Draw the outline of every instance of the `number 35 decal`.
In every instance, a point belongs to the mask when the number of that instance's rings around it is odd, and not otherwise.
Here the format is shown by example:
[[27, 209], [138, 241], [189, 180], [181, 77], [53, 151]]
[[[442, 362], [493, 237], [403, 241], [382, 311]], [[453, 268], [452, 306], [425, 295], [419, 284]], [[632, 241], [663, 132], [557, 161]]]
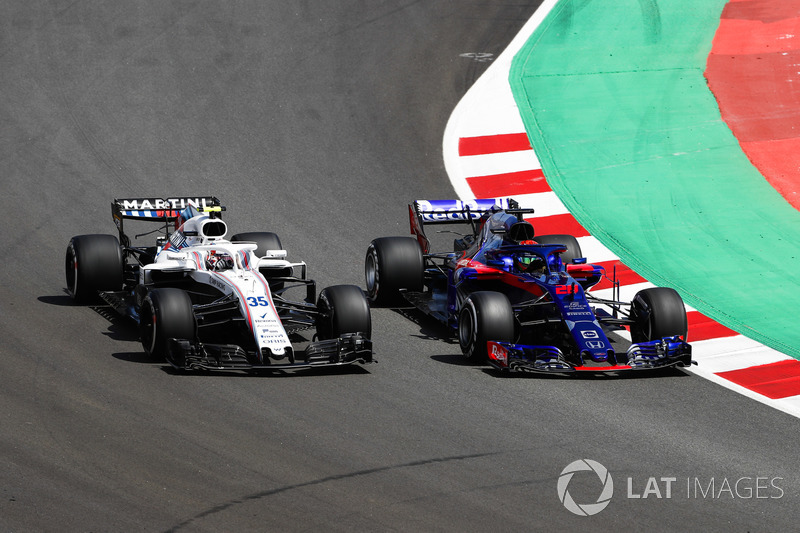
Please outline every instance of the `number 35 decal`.
[[246, 297], [249, 306], [253, 307], [262, 306], [269, 306], [268, 300], [264, 295], [259, 297]]

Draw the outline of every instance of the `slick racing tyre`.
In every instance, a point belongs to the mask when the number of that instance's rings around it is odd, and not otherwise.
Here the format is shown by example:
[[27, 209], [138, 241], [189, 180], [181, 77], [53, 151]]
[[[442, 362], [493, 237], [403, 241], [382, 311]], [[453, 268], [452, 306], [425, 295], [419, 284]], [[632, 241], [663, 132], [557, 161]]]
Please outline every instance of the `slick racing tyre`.
[[464, 355], [470, 362], [478, 364], [486, 361], [488, 357], [487, 341], [513, 342], [515, 337], [515, 316], [509, 300], [503, 293], [489, 291], [480, 291], [471, 294], [463, 304], [458, 316], [458, 331], [459, 343]]
[[580, 245], [576, 238], [571, 235], [551, 234], [553, 235], [542, 235], [534, 237], [535, 241], [540, 244], [561, 244], [567, 247], [567, 251], [560, 254], [561, 259], [564, 264], [571, 264], [573, 259], [583, 257]]
[[181, 354], [173, 354], [172, 361], [167, 358], [170, 339], [194, 341], [196, 336], [196, 324], [191, 299], [185, 291], [175, 288], [157, 288], [149, 291], [143, 301], [140, 311], [140, 336], [143, 347], [147, 354], [154, 359], [161, 360], [167, 359], [171, 363], [179, 368], [185, 365], [182, 359], [173, 360]]
[[422, 251], [416, 239], [407, 237], [383, 237], [372, 241], [367, 251], [365, 259], [365, 273], [367, 292], [370, 301], [379, 305], [390, 305], [400, 302], [400, 289], [417, 292], [423, 289], [424, 261]]
[[66, 251], [65, 266], [67, 289], [72, 298], [79, 302], [86, 302], [96, 298], [98, 291], [114, 291], [122, 289], [124, 270], [124, 265], [121, 248], [118, 240], [115, 236], [100, 234], [92, 234], [72, 237]]
[[644, 342], [679, 335], [686, 339], [688, 328], [687, 318], [684, 304], [681, 297], [674, 289], [665, 287], [655, 287], [639, 291], [634, 297], [631, 304], [631, 314], [635, 324], [631, 326], [632, 343]]
[[328, 287], [322, 290], [318, 299], [317, 306], [319, 313], [317, 320], [317, 332], [320, 340], [333, 339], [347, 333], [360, 333], [368, 338], [371, 336], [371, 316], [368, 302], [361, 288], [354, 285], [337, 285]]

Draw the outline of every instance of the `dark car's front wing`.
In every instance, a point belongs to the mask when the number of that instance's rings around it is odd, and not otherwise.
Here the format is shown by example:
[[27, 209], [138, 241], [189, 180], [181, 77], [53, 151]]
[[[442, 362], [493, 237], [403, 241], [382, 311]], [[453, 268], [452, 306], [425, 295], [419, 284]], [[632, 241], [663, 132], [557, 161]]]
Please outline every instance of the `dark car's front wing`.
[[602, 363], [568, 359], [559, 348], [552, 346], [534, 346], [492, 341], [488, 342], [489, 363], [496, 368], [505, 371], [522, 371], [552, 373], [591, 372], [610, 372], [654, 369], [675, 366], [687, 366], [693, 364], [691, 346], [678, 336], [653, 341], [631, 344], [627, 352], [614, 354], [614, 358]]
[[238, 345], [222, 344], [192, 343], [186, 340], [170, 339], [167, 360], [175, 368], [189, 370], [246, 370], [259, 369], [280, 370], [343, 365], [373, 362], [372, 341], [360, 334], [343, 334], [339, 338], [310, 342], [304, 350], [296, 352], [289, 350], [279, 359], [271, 354], [267, 348], [262, 354], [246, 351]]

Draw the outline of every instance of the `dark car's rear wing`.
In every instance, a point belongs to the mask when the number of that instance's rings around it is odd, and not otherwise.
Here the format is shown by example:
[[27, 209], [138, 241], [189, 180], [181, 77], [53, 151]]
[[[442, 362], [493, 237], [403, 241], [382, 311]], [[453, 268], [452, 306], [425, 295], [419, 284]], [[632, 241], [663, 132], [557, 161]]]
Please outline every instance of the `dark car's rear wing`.
[[416, 200], [410, 206], [422, 224], [459, 223], [477, 219], [484, 214], [499, 209], [513, 209], [518, 208], [517, 202], [510, 198], [486, 198], [463, 201], [459, 200]]
[[532, 213], [533, 209], [520, 209], [518, 202], [511, 198], [485, 198], [470, 200], [417, 200], [409, 205], [409, 213], [411, 233], [416, 236], [424, 253], [429, 253], [430, 243], [425, 234], [424, 228], [425, 224], [470, 224], [474, 233], [476, 233], [475, 221], [485, 214], [501, 210], [511, 213]]

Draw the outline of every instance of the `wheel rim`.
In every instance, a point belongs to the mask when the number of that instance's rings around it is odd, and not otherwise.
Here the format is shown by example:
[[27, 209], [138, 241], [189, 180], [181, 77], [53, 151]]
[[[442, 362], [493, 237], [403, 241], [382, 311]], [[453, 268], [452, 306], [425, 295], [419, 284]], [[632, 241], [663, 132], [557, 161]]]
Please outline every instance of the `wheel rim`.
[[67, 283], [67, 289], [71, 296], [75, 297], [77, 293], [78, 277], [78, 265], [76, 256], [71, 246], [70, 247], [70, 251], [66, 259]]
[[367, 289], [370, 296], [373, 297], [377, 294], [378, 290], [379, 276], [376, 257], [374, 248], [371, 248], [370, 252], [367, 256], [367, 259], [365, 265], [365, 274]]
[[471, 346], [474, 334], [475, 326], [473, 323], [474, 319], [471, 312], [470, 313], [469, 308], [465, 308], [460, 317], [458, 326], [459, 340], [462, 349], [466, 350]]
[[156, 318], [154, 310], [150, 301], [146, 299], [141, 318], [141, 334], [142, 343], [146, 351], [151, 354], [154, 351], [156, 342]]

